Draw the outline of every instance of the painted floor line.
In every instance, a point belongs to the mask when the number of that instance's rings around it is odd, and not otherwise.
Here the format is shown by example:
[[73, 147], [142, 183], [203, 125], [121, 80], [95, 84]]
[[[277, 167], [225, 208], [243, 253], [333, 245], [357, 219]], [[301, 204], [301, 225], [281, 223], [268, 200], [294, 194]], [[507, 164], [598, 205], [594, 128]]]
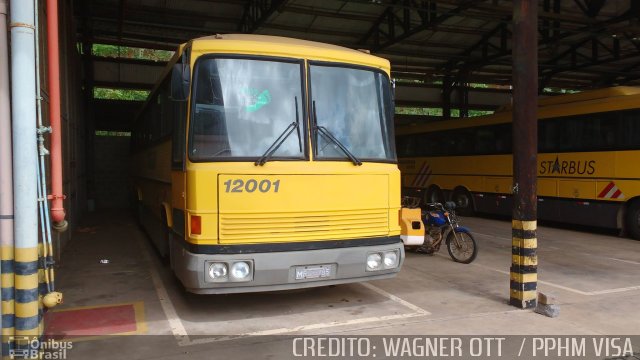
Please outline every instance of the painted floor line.
[[608, 259], [621, 262], [637, 265], [640, 265], [640, 262], [633, 261], [629, 260], [615, 258], [611, 257], [607, 257], [607, 259]]
[[[640, 286], [634, 286], [619, 288], [609, 289], [594, 291], [583, 291], [546, 281], [538, 280], [538, 283], [543, 284], [578, 294], [586, 296], [592, 296], [608, 294], [625, 292], [629, 291], [640, 290]], [[506, 271], [496, 269], [486, 266], [478, 264], [471, 264], [479, 267], [506, 275], [510, 275], [510, 273]]]
[[[522, 314], [526, 314], [531, 312], [532, 310], [516, 309], [514, 310], [506, 310], [500, 311], [479, 313], [464, 315], [454, 315], [442, 317], [426, 317], [422, 319], [403, 322], [401, 326], [406, 326], [410, 324], [422, 324], [438, 322], [445, 322], [449, 321], [473, 319], [499, 315], [507, 315], [513, 313]], [[384, 327], [389, 327], [389, 325], [372, 326], [359, 328], [346, 330], [338, 330], [333, 332], [332, 334], [337, 334], [344, 333], [350, 331], [354, 331], [371, 330]], [[466, 335], [472, 335], [471, 333]]]
[[410, 309], [419, 314], [424, 315], [431, 315], [431, 313], [419, 307], [388, 292], [384, 290], [369, 283], [361, 283], [361, 285], [383, 296], [388, 298], [393, 301], [399, 303], [404, 306]]
[[215, 342], [224, 341], [240, 338], [256, 336], [277, 335], [294, 333], [303, 331], [323, 329], [352, 325], [356, 325], [381, 322], [401, 319], [405, 319], [430, 315], [432, 314], [426, 310], [418, 306], [400, 298], [376, 286], [369, 283], [359, 283], [364, 287], [388, 299], [412, 310], [412, 313], [390, 315], [371, 317], [341, 321], [336, 321], [296, 326], [292, 327], [263, 330], [236, 335], [201, 338], [179, 342], [179, 346], [197, 345]]
[[146, 262], [147, 262], [153, 285], [155, 289], [162, 308], [170, 327], [172, 333], [178, 342], [178, 344], [189, 342], [189, 338], [186, 330], [176, 311], [165, 287], [159, 275], [158, 271], [154, 271], [153, 266], [153, 262], [149, 253], [148, 247], [143, 244], [141, 239], [139, 240], [139, 244]]
[[357, 325], [369, 323], [378, 323], [384, 321], [413, 318], [418, 317], [425, 316], [425, 314], [419, 313], [408, 313], [402, 314], [384, 316], [355, 319], [344, 321], [337, 321], [331, 322], [297, 326], [297, 327], [274, 329], [253, 332], [237, 335], [204, 338], [200, 338], [192, 340], [187, 344], [182, 345], [180, 346], [191, 345], [198, 345], [241, 338], [260, 336], [289, 334], [303, 331], [323, 329], [342, 326], [353, 325]]
[[603, 259], [616, 261], [635, 265], [640, 265], [640, 262], [612, 257], [608, 256], [604, 256], [599, 254], [593, 254], [585, 252], [574, 252], [577, 254], [585, 255], [589, 257], [595, 258], [599, 258]]
[[614, 293], [626, 292], [629, 291], [640, 290], [640, 286], [630, 286], [632, 287], [628, 287], [611, 289], [596, 291], [591, 292], [590, 294], [594, 295], [598, 295]]
[[511, 241], [512, 239], [513, 238], [501, 237], [503, 236], [492, 235], [481, 233], [474, 231], [473, 232], [474, 237], [476, 235], [482, 236], [490, 238], [498, 239]]

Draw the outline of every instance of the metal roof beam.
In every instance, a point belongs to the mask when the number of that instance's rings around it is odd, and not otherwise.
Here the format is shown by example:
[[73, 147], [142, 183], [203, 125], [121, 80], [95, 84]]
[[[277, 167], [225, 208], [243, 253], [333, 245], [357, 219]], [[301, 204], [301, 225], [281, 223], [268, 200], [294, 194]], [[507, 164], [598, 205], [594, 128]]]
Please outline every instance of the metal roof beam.
[[[629, 9], [619, 16], [595, 23], [578, 29], [579, 30], [592, 35], [584, 41], [587, 42], [592, 38], [598, 34], [606, 31], [608, 27], [630, 19], [636, 17], [640, 14], [640, 2], [632, 1], [630, 5]], [[463, 67], [469, 71], [473, 71], [495, 62], [496, 60], [504, 57], [511, 56], [511, 49], [507, 48], [488, 56], [484, 56], [478, 59], [471, 59]], [[541, 49], [551, 44], [556, 43], [560, 40], [574, 35], [574, 32], [564, 32], [551, 37], [539, 40], [539, 48]], [[552, 63], [567, 55], [571, 55], [574, 63], [577, 63], [577, 58], [586, 56], [577, 51], [582, 44], [578, 45], [574, 44], [569, 51], [563, 53], [550, 61], [544, 62], [545, 64]], [[616, 60], [621, 56], [617, 56]]]
[[541, 72], [540, 77], [541, 77], [540, 86], [541, 89], [547, 86], [546, 84], [555, 76], [560, 73], [570, 71], [574, 71], [594, 66], [603, 65], [613, 63], [619, 60], [633, 59], [640, 57], [640, 54], [635, 53], [633, 54], [628, 54], [624, 56], [616, 57], [611, 57], [600, 59], [593, 59], [591, 58], [586, 61], [582, 63], [572, 61], [571, 65], [565, 66], [557, 67], [545, 72]]
[[[193, 27], [195, 23], [202, 23], [211, 22], [227, 24], [237, 24], [237, 20], [231, 18], [208, 15], [200, 13], [195, 13], [188, 11], [175, 10], [167, 11], [162, 11], [155, 7], [143, 6], [135, 6], [131, 3], [127, 4], [126, 13], [130, 19], [136, 19], [136, 21], [157, 23], [160, 27], [161, 25], [180, 26], [188, 26]], [[109, 19], [115, 21], [121, 17], [117, 10], [112, 7], [103, 5], [93, 4], [90, 8], [89, 19], [96, 18]]]
[[[603, 8], [606, 2], [606, 0], [584, 0], [585, 5], [586, 9], [585, 13], [588, 17], [593, 18], [597, 16], [602, 8]], [[578, 2], [578, 0], [575, 1]]]
[[[129, 31], [125, 29], [123, 32], [122, 37], [123, 42], [136, 42], [151, 43], [164, 44], [159, 46], [173, 45], [172, 50], [175, 50], [176, 46], [200, 35], [191, 34], [182, 36], [176, 36], [175, 32], [170, 36], [159, 34], [155, 34], [147, 32], [133, 31]], [[96, 29], [95, 33], [98, 33], [102, 36], [114, 38], [118, 39], [118, 33], [116, 30], [102, 29]]]
[[253, 33], [261, 27], [276, 11], [280, 12], [287, 2], [287, 0], [250, 0], [246, 5], [238, 30], [244, 33]]
[[94, 81], [94, 87], [101, 88], [119, 89], [136, 90], [142, 90], [147, 91], [152, 90], [155, 84], [142, 83], [124, 82]]
[[435, 7], [436, 2], [430, 1], [421, 1], [419, 5], [422, 6], [417, 11], [421, 20], [418, 26], [411, 19], [412, 2], [409, 0], [403, 0], [404, 5], [401, 17], [396, 14], [396, 5], [400, 0], [394, 0], [361, 39], [359, 43], [364, 45], [373, 37], [373, 42], [372, 51], [376, 52], [391, 46], [411, 36], [423, 31], [436, 28], [440, 24], [446, 20], [461, 13], [466, 10], [476, 5], [477, 1], [461, 1], [458, 6], [452, 9], [440, 11]]
[[283, 12], [324, 17], [338, 19], [352, 20], [355, 21], [370, 22], [375, 21], [376, 17], [361, 14], [357, 13], [346, 13], [334, 11], [311, 7], [287, 5], [283, 10]]
[[117, 58], [113, 57], [98, 56], [92, 55], [91, 60], [95, 62], [104, 62], [120, 64], [141, 65], [150, 66], [154, 66], [162, 68], [166, 67], [168, 62], [164, 61], [157, 61], [145, 59], [128, 58], [120, 57]]
[[119, 39], [116, 37], [92, 36], [86, 36], [79, 33], [78, 38], [79, 42], [84, 42], [109, 45], [122, 46], [134, 47], [151, 49], [160, 50], [166, 50], [175, 51], [176, 49], [177, 43], [173, 45], [169, 45], [168, 43], [160, 42], [154, 42], [141, 40], [125, 39]]
[[[473, 52], [479, 48], [483, 47], [483, 56], [487, 56], [489, 45], [493, 46], [490, 41], [496, 34], [500, 34], [500, 45], [499, 50], [505, 51], [507, 47], [507, 43], [508, 31], [506, 23], [500, 23], [496, 27], [482, 35], [481, 39], [468, 48], [463, 51], [459, 56], [463, 58], [468, 58]], [[451, 69], [458, 64], [460, 60], [455, 58], [447, 62], [442, 68], [445, 69]], [[508, 18], [503, 20], [508, 21]]]

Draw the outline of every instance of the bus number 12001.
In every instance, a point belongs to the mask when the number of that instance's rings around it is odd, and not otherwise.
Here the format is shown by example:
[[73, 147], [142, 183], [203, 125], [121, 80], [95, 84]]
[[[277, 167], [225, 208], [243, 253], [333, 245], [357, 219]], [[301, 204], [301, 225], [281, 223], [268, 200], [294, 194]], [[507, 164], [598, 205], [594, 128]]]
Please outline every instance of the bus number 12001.
[[266, 179], [259, 181], [252, 179], [247, 180], [246, 182], [241, 179], [237, 179], [233, 180], [228, 180], [224, 182], [225, 188], [225, 192], [237, 192], [235, 193], [243, 192], [254, 193], [256, 190], [260, 192], [265, 193], [272, 191], [277, 193], [279, 189], [280, 179], [272, 182], [270, 180]]

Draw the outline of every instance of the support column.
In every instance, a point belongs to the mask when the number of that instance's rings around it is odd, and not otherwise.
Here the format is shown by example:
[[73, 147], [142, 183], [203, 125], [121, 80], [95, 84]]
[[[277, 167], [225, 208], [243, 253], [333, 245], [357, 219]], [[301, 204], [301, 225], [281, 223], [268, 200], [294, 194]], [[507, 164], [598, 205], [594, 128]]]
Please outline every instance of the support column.
[[14, 223], [15, 251], [14, 273], [15, 287], [15, 336], [39, 336], [41, 315], [39, 311], [38, 284], [38, 229], [37, 164], [36, 120], [35, 45], [35, 10], [33, 1], [11, 0], [11, 75], [12, 97], [11, 101], [12, 115], [13, 157]]
[[513, 138], [518, 140], [513, 142], [513, 201], [512, 242], [512, 260], [510, 280], [510, 304], [523, 309], [535, 307], [536, 303], [537, 277], [537, 247], [536, 230], [537, 208], [537, 99], [538, 92], [537, 27], [537, 1], [523, 0], [514, 0], [513, 12]]

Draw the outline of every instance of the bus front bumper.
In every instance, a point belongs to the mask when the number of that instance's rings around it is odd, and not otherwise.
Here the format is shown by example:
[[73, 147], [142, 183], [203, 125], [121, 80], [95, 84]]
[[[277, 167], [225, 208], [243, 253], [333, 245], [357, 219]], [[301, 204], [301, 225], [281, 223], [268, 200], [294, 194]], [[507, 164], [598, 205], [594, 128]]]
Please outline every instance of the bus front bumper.
[[[398, 239], [397, 243], [378, 245], [334, 248], [298, 251], [264, 252], [228, 254], [204, 254], [192, 253], [176, 241], [172, 241], [171, 255], [171, 263], [176, 275], [189, 292], [200, 294], [218, 294], [285, 290], [332, 285], [389, 278], [394, 277], [400, 270], [405, 257], [403, 243]], [[392, 252], [397, 253], [397, 267], [386, 268], [382, 265], [380, 270], [367, 271], [367, 258], [369, 254], [378, 253], [383, 255]], [[242, 281], [232, 280], [230, 267], [237, 262], [244, 262], [250, 265], [251, 271], [250, 281]], [[212, 263], [227, 263], [227, 280], [221, 279], [213, 280], [209, 272]]]

